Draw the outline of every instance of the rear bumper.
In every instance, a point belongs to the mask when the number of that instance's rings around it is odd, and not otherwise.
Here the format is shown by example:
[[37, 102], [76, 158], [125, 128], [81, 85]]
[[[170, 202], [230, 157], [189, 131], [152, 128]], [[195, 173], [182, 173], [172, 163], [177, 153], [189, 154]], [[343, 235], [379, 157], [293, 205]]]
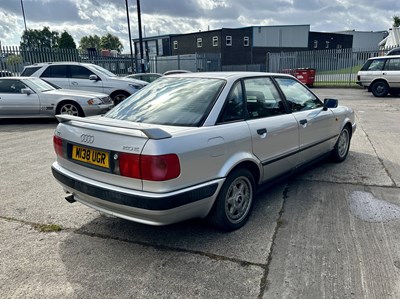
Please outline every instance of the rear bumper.
[[105, 185], [89, 179], [85, 179], [65, 169], [56, 162], [52, 165], [52, 172], [57, 181], [63, 186], [65, 190], [74, 195], [75, 200], [95, 209], [101, 212], [132, 221], [153, 225], [164, 225], [174, 223], [193, 218], [201, 218], [206, 216], [210, 210], [223, 183], [224, 179], [219, 179], [192, 187], [172, 192], [162, 194], [145, 192], [117, 187], [113, 185]]

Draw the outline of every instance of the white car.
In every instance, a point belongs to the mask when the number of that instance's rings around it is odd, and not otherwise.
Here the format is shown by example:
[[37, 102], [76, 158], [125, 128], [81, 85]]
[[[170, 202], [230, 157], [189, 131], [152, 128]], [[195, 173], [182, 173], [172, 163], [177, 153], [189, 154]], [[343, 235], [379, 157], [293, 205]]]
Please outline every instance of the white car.
[[106, 94], [76, 90], [64, 89], [60, 89], [53, 86], [39, 78], [29, 77], [5, 77], [0, 79], [0, 118], [29, 118], [54, 117], [58, 114], [65, 114], [82, 117], [103, 114], [109, 111], [114, 105], [110, 97]]
[[163, 225], [197, 217], [202, 218], [208, 215], [214, 224], [226, 231], [237, 229], [245, 224], [251, 212], [259, 185], [292, 173], [328, 155], [336, 162], [343, 162], [348, 155], [351, 138], [356, 128], [353, 109], [338, 105], [336, 98], [322, 101], [292, 75], [244, 72], [217, 72], [212, 73], [191, 73], [163, 76], [127, 99], [102, 117], [80, 118], [69, 116], [57, 116], [60, 122], [53, 138], [57, 160], [52, 166], [53, 174], [69, 194], [66, 198], [69, 202], [77, 201], [102, 212], [133, 221], [155, 225]]
[[139, 80], [119, 77], [111, 72], [97, 65], [88, 63], [68, 62], [56, 62], [54, 63], [40, 63], [28, 66], [25, 67], [21, 75], [22, 76], [28, 76], [39, 77], [62, 88], [99, 92], [109, 94], [115, 105], [119, 104], [123, 100], [148, 84], [148, 82]]
[[360, 70], [357, 75], [357, 84], [364, 87], [376, 97], [385, 97], [389, 93], [393, 96], [398, 96], [400, 93], [400, 55], [390, 55], [388, 56], [384, 56], [374, 57], [367, 60]]

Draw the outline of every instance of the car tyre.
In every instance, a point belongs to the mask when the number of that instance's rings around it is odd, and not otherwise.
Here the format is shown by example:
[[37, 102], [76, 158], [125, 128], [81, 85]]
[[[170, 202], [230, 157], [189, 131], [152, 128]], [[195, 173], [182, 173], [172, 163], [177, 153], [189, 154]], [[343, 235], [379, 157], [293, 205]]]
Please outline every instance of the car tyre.
[[384, 81], [377, 81], [375, 82], [374, 82], [371, 88], [371, 90], [374, 96], [377, 97], [383, 97], [387, 96], [388, 92], [389, 92], [389, 88], [388, 84]]
[[114, 103], [114, 105], [118, 105], [120, 103], [128, 97], [130, 96], [130, 94], [124, 91], [117, 91], [111, 95], [111, 97]]
[[332, 157], [333, 161], [338, 163], [344, 161], [346, 158], [348, 154], [350, 146], [351, 135], [350, 131], [349, 126], [345, 126], [339, 135], [339, 137], [332, 152]]
[[62, 102], [57, 109], [57, 114], [66, 114], [70, 115], [83, 117], [84, 115], [84, 114], [80, 106], [77, 104], [73, 102]]
[[246, 223], [252, 211], [255, 194], [255, 185], [254, 178], [250, 171], [243, 169], [238, 169], [231, 172], [226, 179], [219, 193], [209, 216], [210, 220], [214, 226], [223, 231], [232, 231], [240, 228]]

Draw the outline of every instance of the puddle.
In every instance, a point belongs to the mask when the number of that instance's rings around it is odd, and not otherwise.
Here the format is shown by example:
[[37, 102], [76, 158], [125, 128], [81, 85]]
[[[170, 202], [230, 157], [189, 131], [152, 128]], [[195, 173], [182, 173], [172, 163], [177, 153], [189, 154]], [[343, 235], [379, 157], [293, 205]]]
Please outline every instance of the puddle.
[[371, 222], [387, 222], [400, 219], [400, 206], [393, 204], [387, 202], [383, 200], [377, 198], [372, 194], [368, 192], [359, 191], [355, 191], [350, 194], [348, 201], [351, 214], [360, 219], [364, 221]]

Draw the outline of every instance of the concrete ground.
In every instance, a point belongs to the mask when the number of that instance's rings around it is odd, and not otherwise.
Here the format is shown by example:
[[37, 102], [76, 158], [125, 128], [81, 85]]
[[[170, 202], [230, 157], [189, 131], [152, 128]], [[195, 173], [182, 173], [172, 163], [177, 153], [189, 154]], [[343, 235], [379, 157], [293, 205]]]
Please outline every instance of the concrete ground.
[[390, 97], [379, 99], [360, 89], [313, 89], [321, 98], [334, 97], [355, 110], [358, 125], [347, 160], [340, 164], [325, 162], [269, 189], [258, 196], [253, 214], [245, 227], [229, 234], [218, 232], [199, 219], [165, 227], [152, 227], [104, 216], [78, 203], [70, 204], [65, 201], [62, 189], [52, 177], [50, 166], [56, 157], [51, 144], [56, 121], [0, 121], [0, 298], [266, 298], [400, 298], [400, 98]]

